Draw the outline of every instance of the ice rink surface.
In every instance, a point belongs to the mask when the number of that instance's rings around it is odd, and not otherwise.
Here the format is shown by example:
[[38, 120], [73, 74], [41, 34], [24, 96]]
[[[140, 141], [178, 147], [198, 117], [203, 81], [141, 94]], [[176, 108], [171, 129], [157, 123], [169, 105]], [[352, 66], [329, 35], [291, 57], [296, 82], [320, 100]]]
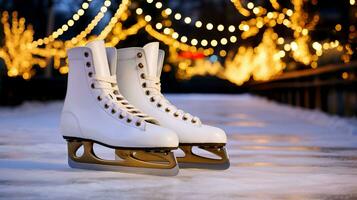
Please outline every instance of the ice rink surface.
[[[0, 199], [31, 199], [35, 200], [50, 199], [89, 199], [93, 200], [106, 199], [195, 199], [289, 199], [293, 200], [306, 199], [357, 199], [357, 120], [340, 118], [326, 115], [317, 111], [310, 111], [277, 104], [251, 95], [167, 95], [174, 104], [200, 117], [203, 122], [223, 128], [228, 134], [228, 151], [231, 161], [230, 169], [223, 171], [188, 169], [181, 169], [177, 177], [163, 177], [107, 172], [88, 171], [68, 168], [66, 144], [58, 130], [59, 118], [63, 102], [40, 103], [32, 102], [13, 108], [0, 108]], [[103, 157], [113, 156], [113, 152], [102, 148], [97, 149]]]

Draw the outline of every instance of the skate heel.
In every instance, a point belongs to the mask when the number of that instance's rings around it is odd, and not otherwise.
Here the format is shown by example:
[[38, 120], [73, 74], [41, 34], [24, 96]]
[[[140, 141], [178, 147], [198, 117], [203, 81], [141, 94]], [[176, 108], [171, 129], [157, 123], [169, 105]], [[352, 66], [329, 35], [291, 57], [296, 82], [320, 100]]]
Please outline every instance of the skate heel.
[[[136, 173], [156, 175], [172, 176], [177, 175], [179, 170], [176, 159], [173, 153], [168, 150], [164, 152], [157, 152], [156, 150], [144, 149], [136, 149], [120, 147], [113, 147], [90, 140], [78, 138], [70, 138], [66, 137], [68, 149], [68, 165], [72, 168], [107, 171], [116, 171], [132, 173]], [[96, 155], [93, 146], [94, 143], [115, 149], [116, 159], [114, 160], [110, 160], [101, 158]], [[83, 154], [78, 156], [77, 152], [83, 145]], [[155, 157], [157, 161], [151, 161], [149, 160]]]

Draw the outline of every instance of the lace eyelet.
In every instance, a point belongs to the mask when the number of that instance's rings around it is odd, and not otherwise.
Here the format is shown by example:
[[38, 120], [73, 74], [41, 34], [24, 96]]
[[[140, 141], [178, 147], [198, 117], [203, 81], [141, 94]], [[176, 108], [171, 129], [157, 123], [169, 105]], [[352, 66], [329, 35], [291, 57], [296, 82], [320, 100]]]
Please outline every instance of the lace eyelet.
[[138, 54], [137, 52], [137, 57], [140, 58], [142, 57], [142, 53], [140, 51]]
[[124, 100], [122, 98], [118, 97], [116, 97], [117, 101]]
[[138, 66], [139, 68], [143, 68], [145, 66], [141, 63], [139, 63]]
[[118, 117], [121, 119], [123, 119], [125, 117], [120, 114]]
[[116, 112], [116, 110], [112, 109], [111, 112], [113, 114], [117, 113]]
[[179, 115], [176, 113], [174, 113], [174, 117], [178, 117]]
[[192, 119], [191, 121], [192, 123], [196, 123], [197, 121]]
[[145, 74], [143, 73], [139, 76], [143, 79], [145, 79]]
[[161, 107], [162, 105], [158, 103], [157, 106], [157, 107]]
[[88, 68], [91, 67], [91, 63], [90, 62], [86, 62], [86, 65]]
[[188, 119], [186, 117], [182, 117], [182, 119], [186, 121]]
[[142, 86], [144, 88], [146, 88], [147, 84], [145, 83], [143, 83]]
[[170, 109], [168, 108], [165, 109], [166, 112], [170, 112]]
[[99, 95], [97, 98], [98, 101], [101, 101], [102, 99]]
[[106, 103], [104, 106], [105, 109], [109, 108], [109, 107]]
[[119, 91], [118, 90], [114, 90], [113, 94], [118, 95], [119, 93]]
[[155, 100], [152, 96], [150, 99], [151, 102], [155, 102]]
[[140, 126], [142, 124], [140, 122], [136, 122], [136, 126]]
[[95, 87], [94, 83], [92, 83], [91, 86], [92, 89], [96, 88]]
[[89, 77], [92, 77], [93, 75], [92, 71], [91, 73], [90, 71], [88, 74]]
[[146, 95], [150, 95], [150, 91], [147, 90], [146, 93]]
[[126, 122], [129, 123], [133, 120], [130, 119], [127, 119]]
[[88, 52], [84, 52], [84, 56], [87, 57], [89, 56], [89, 53]]

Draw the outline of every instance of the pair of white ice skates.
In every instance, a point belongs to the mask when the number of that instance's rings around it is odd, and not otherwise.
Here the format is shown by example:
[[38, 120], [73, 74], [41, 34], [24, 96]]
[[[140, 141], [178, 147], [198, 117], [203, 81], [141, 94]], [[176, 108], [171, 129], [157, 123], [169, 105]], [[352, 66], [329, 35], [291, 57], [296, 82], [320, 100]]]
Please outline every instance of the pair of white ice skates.
[[[159, 175], [175, 175], [179, 172], [178, 162], [180, 167], [187, 167], [217, 169], [227, 169], [229, 165], [229, 160], [225, 149], [226, 135], [222, 129], [202, 124], [199, 119], [173, 106], [160, 92], [160, 76], [163, 64], [164, 52], [160, 50], [157, 42], [150, 43], [142, 48], [127, 48], [121, 49], [105, 48], [104, 41], [97, 40], [90, 43], [83, 47], [71, 48], [68, 52], [69, 71], [67, 92], [61, 118], [61, 132], [68, 143], [68, 159], [70, 167], [98, 170], [104, 170], [154, 174]], [[115, 150], [115, 158], [111, 160], [101, 158], [95, 154], [93, 146], [94, 142]], [[198, 154], [192, 150], [193, 146], [214, 154], [218, 158], [206, 157]], [[184, 156], [176, 158], [172, 151], [179, 148], [184, 152]], [[83, 153], [78, 156], [78, 149], [83, 146]]]

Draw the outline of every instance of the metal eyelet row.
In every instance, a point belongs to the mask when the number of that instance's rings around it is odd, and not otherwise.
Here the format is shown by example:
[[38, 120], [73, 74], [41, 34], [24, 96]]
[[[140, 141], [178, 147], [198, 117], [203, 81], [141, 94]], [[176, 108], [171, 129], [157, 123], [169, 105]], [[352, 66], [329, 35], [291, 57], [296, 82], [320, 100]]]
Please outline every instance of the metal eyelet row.
[[[86, 62], [86, 67], [90, 68], [91, 66], [91, 62], [87, 61], [89, 62]], [[84, 52], [84, 57], [87, 58], [89, 57], [89, 53], [88, 52]], [[93, 89], [95, 89], [95, 84], [93, 83], [91, 83], [90, 87]], [[103, 100], [101, 96], [97, 96], [97, 100], [100, 101], [102, 101]], [[88, 72], [88, 76], [91, 77], [93, 76], [93, 72]], [[113, 93], [116, 95], [120, 94], [119, 93], [119, 91], [115, 90]], [[107, 109], [109, 108], [109, 106], [108, 104], [104, 104], [104, 108]], [[114, 109], [112, 109], [111, 112], [112, 114], [116, 114], [114, 113], [118, 112]], [[119, 114], [118, 118], [121, 119], [122, 119], [125, 117], [120, 114]], [[137, 126], [141, 126], [141, 124], [140, 122], [136, 122], [135, 125]], [[127, 123], [131, 123], [132, 120], [131, 119], [127, 119], [126, 121]], [[117, 97], [117, 100], [122, 100], [122, 98]], [[140, 58], [142, 56], [141, 54]]]

